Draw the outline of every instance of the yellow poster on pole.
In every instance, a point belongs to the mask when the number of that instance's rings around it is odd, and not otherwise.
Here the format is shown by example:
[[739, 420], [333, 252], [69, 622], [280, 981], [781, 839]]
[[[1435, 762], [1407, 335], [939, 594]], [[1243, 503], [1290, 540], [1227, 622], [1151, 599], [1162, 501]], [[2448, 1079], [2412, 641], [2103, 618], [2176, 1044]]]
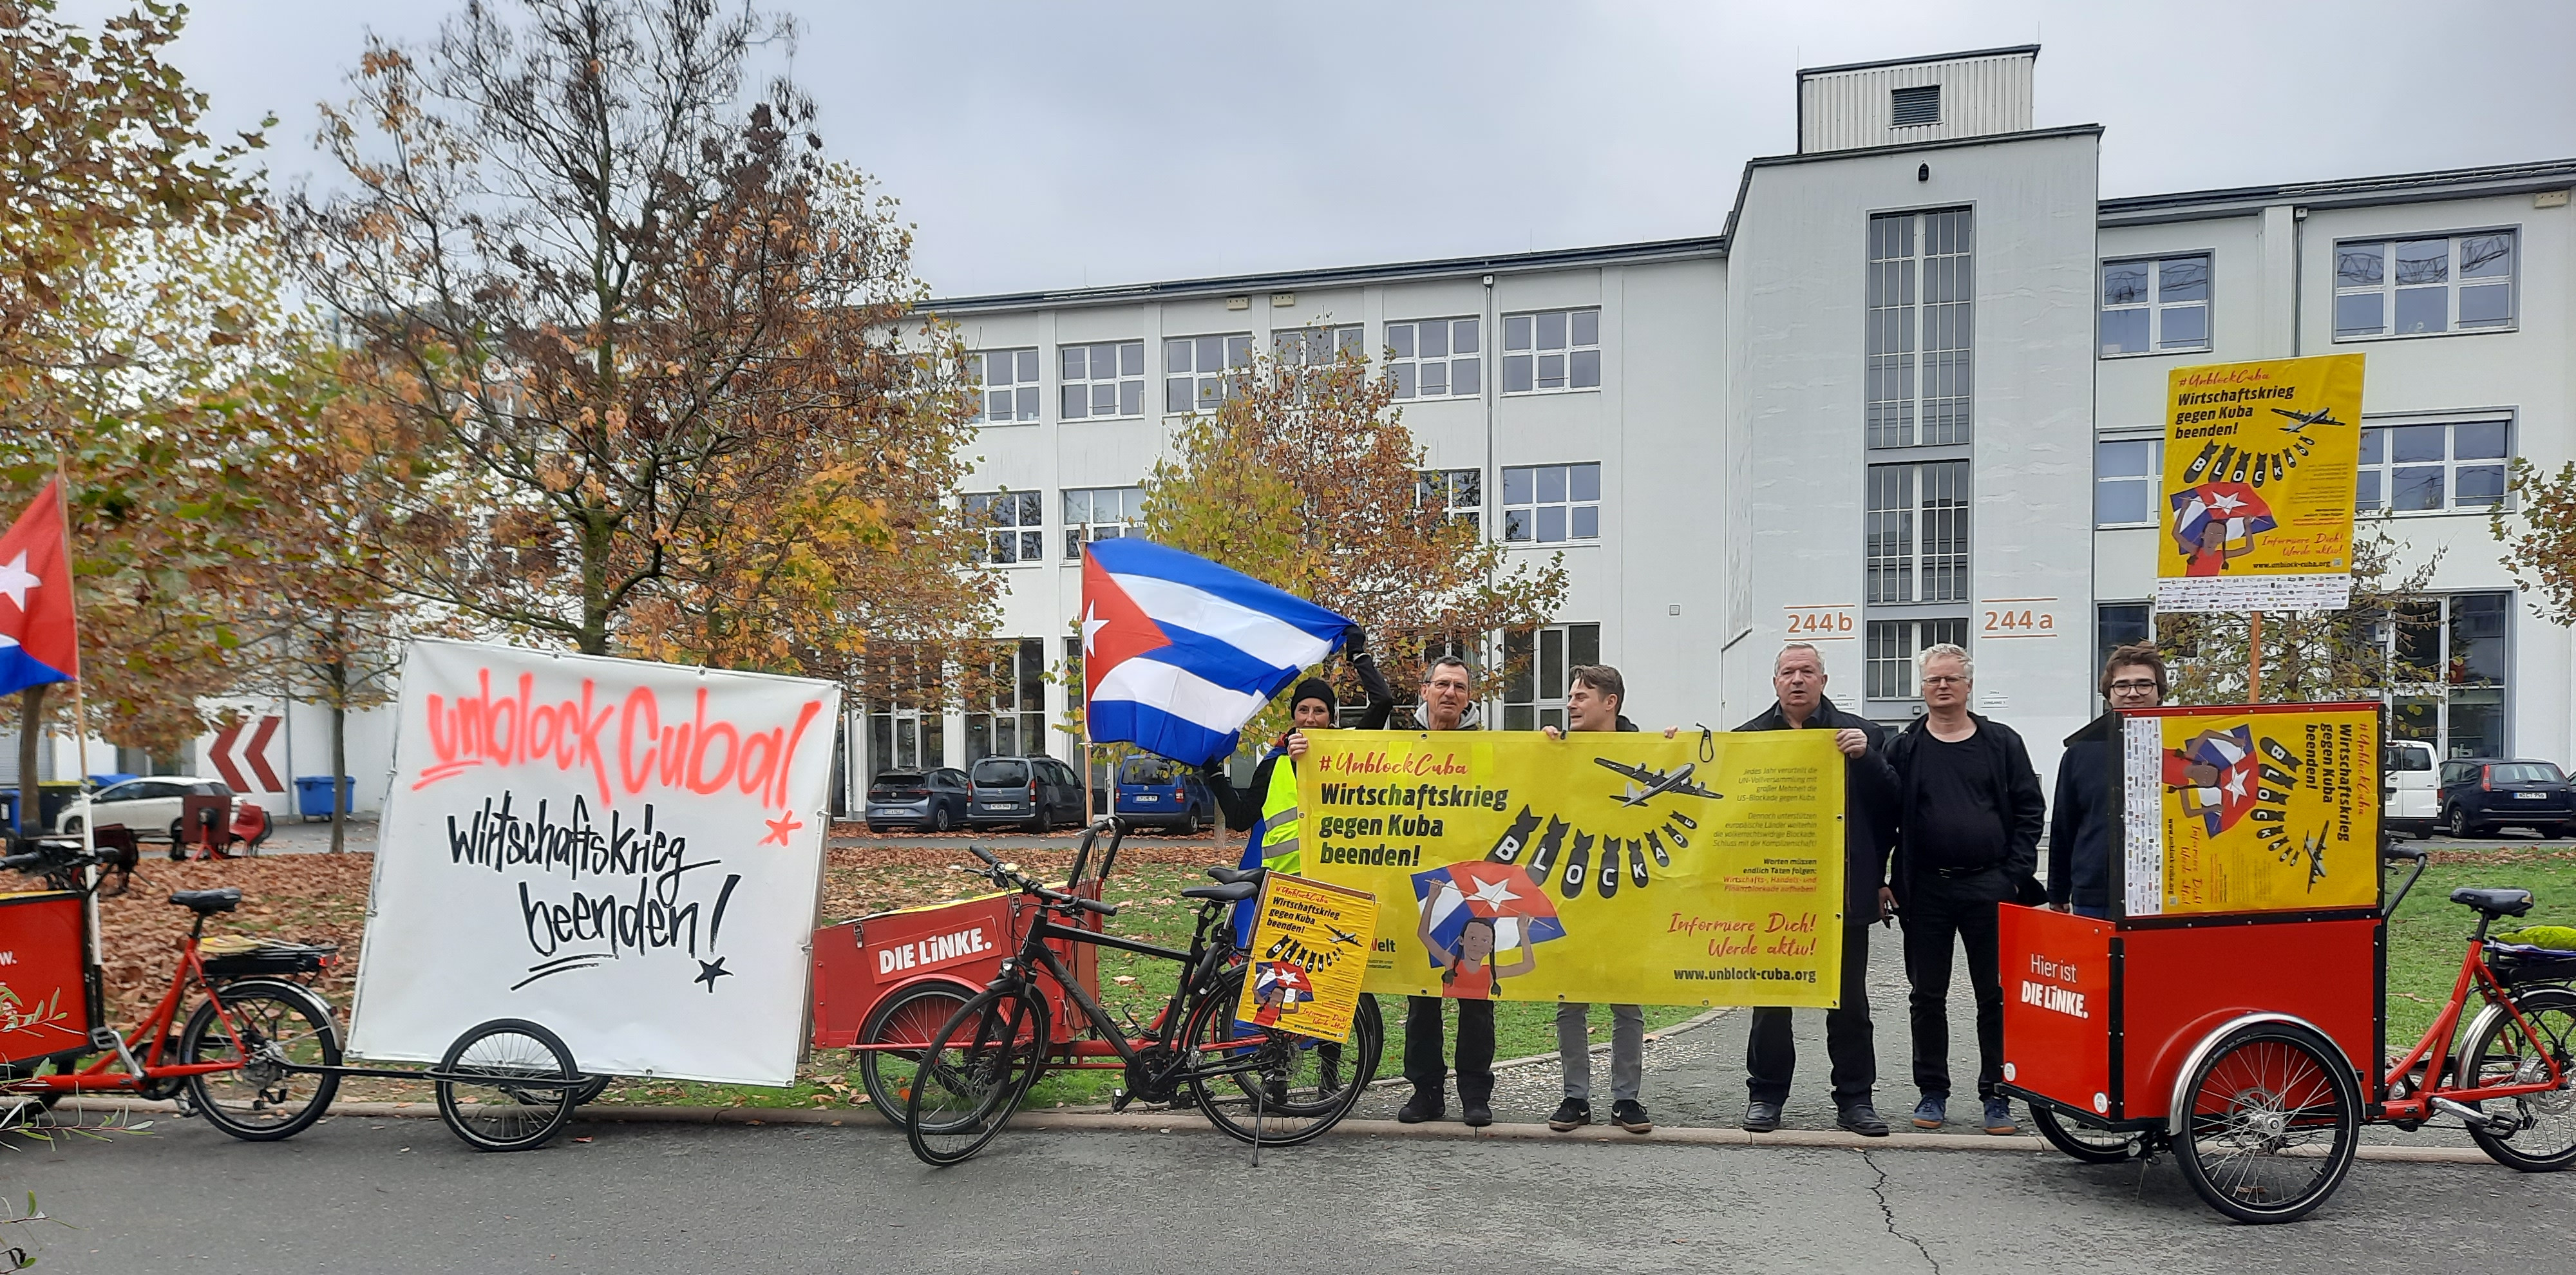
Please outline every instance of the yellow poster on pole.
[[1369, 945], [1366, 991], [1477, 999], [1708, 1005], [1835, 1006], [1844, 919], [1844, 763], [1828, 732], [1692, 733], [1673, 739], [1637, 733], [1419, 732], [1315, 731], [1298, 770], [1306, 876], [1369, 892], [1383, 901]]
[[1237, 1021], [1327, 1040], [1346, 1042], [1362, 991], [1367, 961], [1367, 936], [1373, 931], [1378, 909], [1376, 899], [1366, 892], [1274, 871], [1265, 876], [1250, 942], [1251, 963], [1237, 1008]]
[[2372, 908], [2378, 901], [2379, 770], [2378, 705], [2365, 703], [2195, 707], [2152, 710], [2125, 718], [2123, 764], [2126, 815], [2123, 895], [2128, 916]]
[[2334, 610], [2348, 606], [2363, 383], [2363, 355], [2347, 354], [2179, 368], [2169, 374], [2155, 608], [2169, 612], [2239, 612], [2271, 609]]

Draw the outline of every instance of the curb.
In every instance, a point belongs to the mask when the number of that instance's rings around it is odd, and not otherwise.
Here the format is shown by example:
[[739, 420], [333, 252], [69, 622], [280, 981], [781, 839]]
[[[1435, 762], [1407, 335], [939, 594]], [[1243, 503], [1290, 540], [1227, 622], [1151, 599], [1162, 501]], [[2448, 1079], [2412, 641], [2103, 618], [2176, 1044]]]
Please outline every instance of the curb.
[[[1497, 1124], [1476, 1130], [1451, 1120], [1409, 1125], [1390, 1120], [1344, 1119], [1329, 1132], [1332, 1137], [1385, 1137], [1472, 1142], [1531, 1141], [1917, 1151], [1969, 1153], [2050, 1153], [2049, 1145], [2034, 1135], [1892, 1133], [1885, 1138], [1868, 1138], [1837, 1130], [1784, 1130], [1763, 1134], [1721, 1127], [1660, 1127], [1649, 1135], [1634, 1135], [1604, 1124], [1558, 1134], [1541, 1122]], [[890, 1127], [870, 1108], [679, 1107], [611, 1104], [580, 1107], [573, 1119], [591, 1123], [685, 1124], [741, 1127], [773, 1125]], [[1013, 1116], [1014, 1125], [1033, 1130], [1147, 1133], [1213, 1133], [1212, 1127], [1196, 1117], [1178, 1113], [1105, 1114], [1076, 1111], [1031, 1110]], [[2357, 1147], [2358, 1159], [2377, 1162], [2472, 1165], [2493, 1165], [2493, 1161], [2476, 1149], [2371, 1144]], [[328, 1115], [337, 1118], [437, 1118], [435, 1103], [335, 1102]], [[176, 1112], [175, 1102], [73, 1097], [62, 1100], [57, 1109], [158, 1115]]]

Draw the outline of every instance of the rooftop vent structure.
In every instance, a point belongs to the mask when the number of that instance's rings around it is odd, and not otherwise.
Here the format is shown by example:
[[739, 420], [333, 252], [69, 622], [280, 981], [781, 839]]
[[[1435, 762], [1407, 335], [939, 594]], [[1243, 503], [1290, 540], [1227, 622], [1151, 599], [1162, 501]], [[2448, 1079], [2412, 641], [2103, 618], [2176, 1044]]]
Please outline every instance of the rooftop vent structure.
[[2034, 66], [2040, 46], [2032, 45], [1895, 60], [1803, 69], [1798, 73], [1799, 153], [1808, 154], [2028, 131], [2032, 127]]

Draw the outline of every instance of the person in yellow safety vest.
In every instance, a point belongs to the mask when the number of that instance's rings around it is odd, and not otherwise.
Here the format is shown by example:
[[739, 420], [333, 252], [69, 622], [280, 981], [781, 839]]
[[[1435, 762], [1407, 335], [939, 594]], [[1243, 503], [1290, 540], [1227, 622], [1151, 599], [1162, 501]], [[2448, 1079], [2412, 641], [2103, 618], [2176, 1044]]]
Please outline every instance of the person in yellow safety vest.
[[[1306, 730], [1335, 728], [1339, 702], [1331, 683], [1319, 678], [1306, 678], [1291, 691], [1292, 727], [1261, 760], [1248, 786], [1237, 790], [1214, 761], [1201, 768], [1202, 777], [1222, 808], [1228, 829], [1249, 832], [1239, 864], [1242, 868], [1265, 867], [1288, 874], [1301, 874], [1303, 865], [1294, 759], [1307, 752]], [[1343, 654], [1362, 684], [1368, 702], [1356, 729], [1384, 729], [1395, 707], [1392, 691], [1367, 649], [1364, 631], [1355, 625], [1347, 631]], [[1248, 940], [1252, 910], [1239, 906], [1235, 920], [1237, 944]]]

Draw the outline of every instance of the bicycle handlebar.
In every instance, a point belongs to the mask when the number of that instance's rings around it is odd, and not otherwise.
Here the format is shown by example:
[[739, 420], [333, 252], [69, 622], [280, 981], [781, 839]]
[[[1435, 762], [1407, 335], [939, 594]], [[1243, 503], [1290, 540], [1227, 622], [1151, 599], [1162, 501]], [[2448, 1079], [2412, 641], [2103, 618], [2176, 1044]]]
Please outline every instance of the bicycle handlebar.
[[2385, 905], [2383, 917], [2393, 916], [2398, 907], [2420, 879], [2429, 864], [2429, 855], [2423, 848], [2410, 845], [2401, 847], [2389, 839], [2387, 833], [2383, 831], [2380, 852], [2383, 861], [2412, 861], [2414, 870]]
[[1118, 907], [1049, 888], [1022, 874], [1009, 869], [1002, 861], [982, 847], [969, 845], [968, 851], [987, 865], [986, 875], [997, 883], [1012, 887], [1055, 905], [1095, 913], [1105, 917], [1115, 917], [1118, 913]]

